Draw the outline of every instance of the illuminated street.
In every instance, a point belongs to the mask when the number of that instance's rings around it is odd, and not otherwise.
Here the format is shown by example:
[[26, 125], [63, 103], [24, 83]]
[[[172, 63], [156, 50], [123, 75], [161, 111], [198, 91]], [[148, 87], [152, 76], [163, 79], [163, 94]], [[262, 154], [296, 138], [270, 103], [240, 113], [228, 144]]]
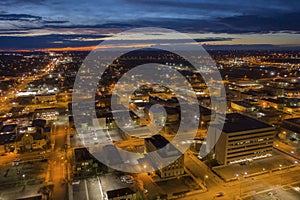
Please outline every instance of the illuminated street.
[[300, 1], [236, 1], [174, 0], [134, 1], [112, 0], [95, 1], [1, 0], [0, 5], [0, 200], [214, 200], [300, 200]]

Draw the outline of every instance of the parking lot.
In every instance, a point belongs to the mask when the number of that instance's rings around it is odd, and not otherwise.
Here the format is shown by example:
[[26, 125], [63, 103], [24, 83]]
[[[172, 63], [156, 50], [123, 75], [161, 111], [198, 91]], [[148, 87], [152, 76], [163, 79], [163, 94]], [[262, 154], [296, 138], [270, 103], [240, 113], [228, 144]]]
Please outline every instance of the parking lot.
[[12, 184], [12, 185], [17, 183], [24, 182], [30, 183], [31, 182], [38, 182], [38, 180], [44, 180], [45, 178], [45, 172], [47, 168], [47, 162], [43, 162], [40, 161], [36, 162], [28, 162], [22, 163], [12, 162], [15, 163], [14, 166], [1, 166], [0, 169], [0, 187], [3, 186]]
[[108, 191], [128, 187], [132, 189], [136, 189], [137, 187], [137, 183], [133, 180], [130, 184], [129, 182], [121, 181], [121, 177], [124, 175], [118, 175], [113, 173], [109, 173], [104, 175], [88, 178], [75, 180], [72, 185], [73, 189], [73, 199], [76, 200], [94, 200], [105, 199], [107, 190]]
[[42, 162], [38, 161], [36, 162], [21, 162], [19, 163], [15, 162], [14, 166], [10, 165], [0, 167], [0, 188], [1, 192], [0, 199], [15, 199], [19, 197], [28, 195], [32, 195], [36, 194], [38, 190], [44, 182], [46, 174], [47, 166], [47, 162]]
[[275, 189], [271, 190], [259, 194], [253, 195], [254, 196], [243, 198], [246, 200], [291, 200], [300, 199], [300, 193], [291, 188], [273, 188]]

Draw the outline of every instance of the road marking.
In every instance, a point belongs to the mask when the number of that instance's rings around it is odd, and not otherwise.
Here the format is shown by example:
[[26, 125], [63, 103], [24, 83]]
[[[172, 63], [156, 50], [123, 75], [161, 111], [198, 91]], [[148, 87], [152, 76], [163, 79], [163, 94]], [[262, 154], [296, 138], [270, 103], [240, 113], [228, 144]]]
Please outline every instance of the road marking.
[[84, 179], [85, 186], [86, 196], [87, 200], [89, 200], [89, 196], [88, 191], [86, 179]]
[[110, 140], [111, 142], [112, 140], [112, 139], [110, 135], [108, 130], [106, 130], [107, 135]]
[[104, 199], [104, 197], [101, 184], [100, 179], [97, 175], [98, 185], [99, 183], [99, 189], [101, 194], [101, 198]]

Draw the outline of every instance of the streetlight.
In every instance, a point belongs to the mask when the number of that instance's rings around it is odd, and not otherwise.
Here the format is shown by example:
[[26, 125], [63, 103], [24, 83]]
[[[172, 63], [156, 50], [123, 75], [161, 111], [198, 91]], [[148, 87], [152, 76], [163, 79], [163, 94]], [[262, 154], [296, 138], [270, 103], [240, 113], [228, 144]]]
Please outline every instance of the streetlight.
[[243, 173], [243, 175], [242, 173], [240, 177], [239, 174], [235, 174], [236, 178], [239, 180], [240, 184], [240, 196], [239, 194], [240, 198], [242, 194], [242, 180], [246, 178], [245, 177], [249, 174], [246, 172]]
[[239, 194], [240, 192], [239, 196], [241, 197], [242, 190], [241, 189], [242, 185], [241, 187], [242, 182], [241, 184], [241, 178], [240, 180], [239, 174], [235, 174], [235, 175], [237, 179], [238, 181], [239, 179], [240, 187]]
[[208, 175], [206, 175], [204, 176], [203, 185], [206, 186], [206, 179], [208, 179]]
[[282, 175], [283, 171], [281, 170], [282, 168], [281, 169], [282, 165], [280, 163], [279, 167], [280, 173], [281, 171], [280, 176], [280, 186], [282, 186]]
[[26, 183], [25, 178], [26, 178], [26, 174], [22, 174], [23, 182], [25, 188]]
[[203, 127], [204, 121], [201, 121], [201, 125], [200, 129], [204, 128]]

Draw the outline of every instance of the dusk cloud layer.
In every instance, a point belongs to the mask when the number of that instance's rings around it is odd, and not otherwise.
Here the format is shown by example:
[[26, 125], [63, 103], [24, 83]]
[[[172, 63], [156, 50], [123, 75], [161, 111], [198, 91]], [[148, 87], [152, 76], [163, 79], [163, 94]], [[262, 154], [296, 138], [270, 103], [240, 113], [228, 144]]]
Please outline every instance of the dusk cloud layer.
[[[129, 28], [151, 26], [169, 28], [188, 33], [213, 33], [217, 35], [213, 38], [231, 38], [226, 41], [230, 41], [235, 38], [231, 36], [224, 36], [224, 34], [274, 34], [279, 33], [296, 34], [300, 34], [300, 3], [298, 0], [292, 1], [274, 0], [276, 1], [261, 1], [255, 0], [247, 2], [239, 0], [235, 1], [214, 0], [210, 1], [196, 0], [178, 1], [180, 0], [141, 0], [137, 1], [133, 0], [104, 0], [100, 1], [96, 0], [87, 1], [79, 0], [72, 1], [68, 0], [64, 1], [36, 0], [25, 1], [19, 0], [2, 0], [0, 3], [0, 35], [1, 49], [10, 48], [15, 48], [15, 45], [10, 45], [11, 41], [20, 41], [20, 47], [31, 48], [30, 41], [38, 42], [37, 48], [50, 47], [54, 44], [62, 46], [90, 45], [96, 41], [84, 41], [68, 40], [69, 35], [81, 35], [85, 38], [89, 29], [102, 29], [99, 34], [90, 30], [92, 37], [98, 35], [109, 34]], [[290, 41], [283, 41], [288, 38], [280, 37], [282, 41], [277, 43], [288, 44], [293, 43]], [[52, 30], [61, 30], [60, 35]], [[28, 37], [22, 42], [19, 38]], [[205, 38], [198, 39], [205, 41]]]

